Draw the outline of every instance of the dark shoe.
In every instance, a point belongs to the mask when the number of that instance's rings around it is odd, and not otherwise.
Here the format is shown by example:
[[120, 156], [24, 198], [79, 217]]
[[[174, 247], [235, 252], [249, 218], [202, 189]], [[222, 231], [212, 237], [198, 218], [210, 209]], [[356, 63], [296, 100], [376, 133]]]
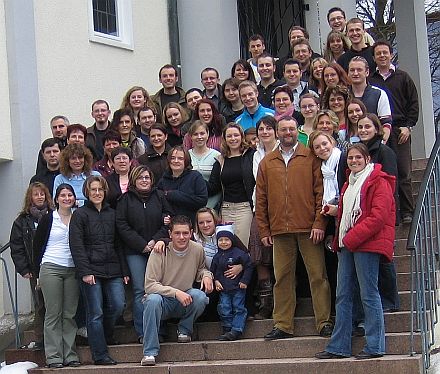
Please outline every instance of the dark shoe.
[[231, 328], [229, 327], [223, 327], [223, 335], [231, 331]]
[[411, 214], [407, 213], [402, 216], [402, 223], [405, 224], [410, 224], [412, 223], [412, 219], [413, 219]]
[[230, 330], [232, 331], [227, 332], [219, 337], [218, 340], [221, 341], [233, 341], [237, 340], [241, 337], [242, 333], [238, 331]]
[[293, 334], [288, 333], [283, 331], [279, 329], [274, 327], [271, 332], [270, 332], [264, 336], [264, 340], [273, 340], [289, 338], [293, 338]]
[[322, 337], [330, 337], [332, 335], [333, 329], [333, 325], [327, 324], [328, 325], [324, 325], [324, 327], [320, 330], [319, 335]]
[[93, 363], [96, 365], [116, 365], [117, 363], [116, 361], [109, 356], [106, 357], [102, 359], [98, 360], [97, 360]]
[[383, 356], [383, 354], [371, 354], [364, 351], [361, 351], [357, 356], [356, 354], [355, 359], [359, 360], [368, 359], [379, 358]]
[[141, 336], [137, 338], [137, 342], [140, 344], [143, 344], [143, 336]]
[[322, 351], [315, 354], [315, 357], [319, 359], [340, 359], [347, 358], [347, 357], [340, 355], [334, 354], [326, 351]]
[[49, 365], [48, 363], [48, 368], [62, 368], [65, 366], [61, 363], [50, 363]]
[[75, 361], [70, 361], [69, 363], [65, 364], [65, 366], [72, 367], [77, 367], [81, 366], [81, 363], [79, 361], [73, 360]]
[[121, 342], [117, 341], [113, 338], [110, 338], [106, 340], [107, 345], [119, 345], [120, 343]]
[[272, 318], [273, 308], [274, 304], [273, 299], [273, 284], [269, 281], [260, 281], [259, 284], [258, 297], [260, 302], [259, 309], [258, 313], [253, 317], [258, 320], [268, 319]]
[[361, 337], [365, 336], [365, 330], [363, 326], [357, 326], [353, 328], [352, 335], [354, 337]]

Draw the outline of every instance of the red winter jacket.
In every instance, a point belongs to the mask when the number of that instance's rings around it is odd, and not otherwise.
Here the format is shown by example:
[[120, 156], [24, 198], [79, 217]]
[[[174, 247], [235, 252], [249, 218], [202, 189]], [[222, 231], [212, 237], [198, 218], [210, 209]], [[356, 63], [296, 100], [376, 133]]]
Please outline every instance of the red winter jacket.
[[[391, 261], [393, 257], [393, 247], [395, 235], [395, 202], [393, 197], [395, 186], [395, 177], [387, 174], [381, 170], [382, 166], [379, 164], [374, 164], [374, 169], [361, 188], [361, 201], [360, 205], [362, 213], [353, 228], [348, 231], [343, 239], [344, 246], [352, 252], [373, 252], [381, 254]], [[338, 222], [340, 222], [343, 209], [343, 196], [348, 186], [348, 180], [343, 186], [339, 202], [338, 215]], [[338, 237], [339, 225], [334, 238], [333, 247], [335, 250], [339, 250], [339, 241]]]

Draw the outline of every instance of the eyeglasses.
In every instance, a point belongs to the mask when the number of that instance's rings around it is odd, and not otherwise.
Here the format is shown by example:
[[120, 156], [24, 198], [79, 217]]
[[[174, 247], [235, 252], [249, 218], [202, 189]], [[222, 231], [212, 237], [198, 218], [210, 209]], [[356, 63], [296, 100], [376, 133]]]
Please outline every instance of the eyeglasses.
[[307, 105], [301, 105], [301, 107], [300, 108], [304, 110], [316, 108], [315, 107], [318, 105], [314, 104], [309, 104]]
[[149, 181], [151, 180], [150, 176], [140, 176], [135, 179], [138, 181]]

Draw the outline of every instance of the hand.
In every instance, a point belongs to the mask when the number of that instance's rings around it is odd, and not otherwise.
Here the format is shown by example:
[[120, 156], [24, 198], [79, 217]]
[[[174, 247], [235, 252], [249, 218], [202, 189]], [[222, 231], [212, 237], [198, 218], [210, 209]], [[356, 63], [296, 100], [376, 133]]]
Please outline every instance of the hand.
[[311, 230], [310, 239], [312, 239], [313, 244], [317, 244], [323, 240], [324, 238], [325, 231], [320, 229], [313, 229]]
[[[320, 213], [323, 215], [328, 216], [337, 216], [338, 210], [338, 206], [336, 205], [329, 204], [325, 204], [322, 209]], [[329, 209], [326, 209], [327, 208]]]
[[171, 223], [171, 219], [169, 215], [168, 215], [164, 217], [164, 225], [169, 225]]
[[83, 282], [88, 283], [86, 284], [92, 285], [96, 284], [94, 275], [86, 275], [82, 277]]
[[224, 272], [225, 277], [229, 278], [230, 279], [234, 279], [241, 273], [243, 269], [243, 265], [239, 264], [235, 265], [228, 265], [228, 269]]
[[239, 282], [239, 288], [242, 289], [247, 289], [247, 285], [241, 282]]
[[188, 294], [187, 293], [180, 290], [177, 290], [175, 296], [178, 301], [185, 307], [191, 304], [192, 302], [192, 297]]
[[407, 142], [409, 138], [411, 133], [408, 127], [399, 127], [400, 131], [400, 133], [398, 137], [398, 144], [403, 144]]
[[155, 244], [155, 241], [154, 240], [150, 240], [144, 248], [142, 252], [143, 253], [148, 253], [152, 251]]
[[130, 279], [130, 277], [128, 276], [124, 276], [123, 279], [124, 284], [128, 284]]
[[22, 277], [26, 279], [31, 279], [32, 277], [32, 273], [29, 272], [29, 273], [24, 274]]
[[220, 281], [216, 280], [215, 283], [216, 290], [219, 292], [223, 290], [223, 287]]
[[[163, 241], [159, 241], [155, 243], [152, 250], [157, 253], [163, 254], [162, 253], [164, 252], [165, 248], [166, 247], [164, 242]], [[148, 244], [147, 245], [148, 247]]]
[[213, 290], [213, 282], [210, 276], [206, 276], [202, 278], [201, 286], [200, 289], [205, 291], [208, 294], [212, 292]]
[[383, 134], [384, 132], [383, 139], [383, 143], [386, 144], [389, 138], [391, 130], [387, 127], [383, 127]]
[[265, 237], [261, 238], [261, 243], [262, 241], [263, 246], [268, 246], [273, 245], [273, 239], [270, 235], [269, 237]]

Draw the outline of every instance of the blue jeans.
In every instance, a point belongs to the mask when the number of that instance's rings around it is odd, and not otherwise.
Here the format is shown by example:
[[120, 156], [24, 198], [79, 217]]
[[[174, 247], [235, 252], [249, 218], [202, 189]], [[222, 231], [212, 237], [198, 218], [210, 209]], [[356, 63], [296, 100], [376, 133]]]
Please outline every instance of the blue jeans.
[[145, 293], [144, 289], [145, 277], [145, 273], [147, 261], [147, 256], [131, 254], [126, 256], [126, 258], [131, 275], [131, 280], [133, 291], [134, 296], [133, 305], [133, 312], [134, 326], [138, 337], [143, 337], [143, 308], [142, 299]]
[[225, 330], [233, 330], [241, 333], [244, 331], [246, 320], [247, 314], [247, 310], [245, 306], [246, 290], [244, 289], [237, 289], [239, 290], [224, 291], [220, 292], [220, 299], [217, 308], [220, 318], [222, 322], [222, 325]]
[[192, 288], [186, 291], [192, 298], [192, 303], [185, 308], [176, 298], [162, 296], [158, 294], [149, 294], [144, 301], [143, 323], [144, 329], [143, 354], [149, 356], [157, 356], [160, 348], [158, 334], [161, 321], [172, 318], [176, 318], [180, 319], [178, 326], [178, 331], [184, 334], [192, 335], [194, 322], [203, 312], [209, 300], [205, 293], [201, 290]]
[[124, 287], [122, 278], [114, 278], [108, 279], [95, 277], [96, 284], [90, 285], [81, 281], [81, 291], [83, 292], [87, 318], [88, 341], [91, 349], [92, 357], [94, 361], [102, 359], [108, 356], [107, 340], [111, 339], [113, 336], [115, 322], [121, 315], [124, 309], [125, 299]]
[[351, 356], [353, 297], [356, 277], [358, 279], [362, 303], [365, 314], [365, 332], [366, 344], [364, 351], [371, 354], [385, 354], [385, 337], [384, 320], [380, 296], [378, 289], [378, 278], [380, 255], [375, 253], [367, 252], [351, 252], [343, 247], [338, 254], [338, 269], [336, 303], [336, 321], [334, 330], [329, 343], [326, 348], [327, 352], [348, 357]]

